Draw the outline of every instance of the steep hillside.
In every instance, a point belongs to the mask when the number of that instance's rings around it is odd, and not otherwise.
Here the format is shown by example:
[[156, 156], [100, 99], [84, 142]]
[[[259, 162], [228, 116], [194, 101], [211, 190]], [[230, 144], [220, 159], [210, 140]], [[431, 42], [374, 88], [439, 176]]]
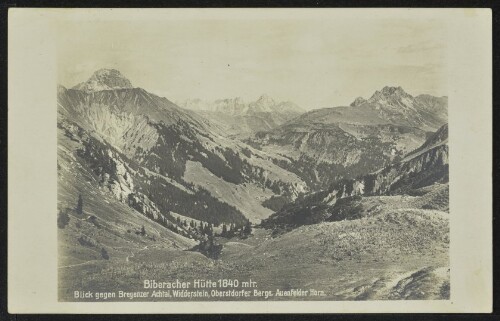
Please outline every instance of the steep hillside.
[[[248, 220], [257, 221], [268, 216], [272, 212], [261, 204], [268, 198], [282, 196], [293, 199], [299, 194], [307, 191], [305, 185], [297, 175], [287, 172], [269, 160], [268, 155], [242, 143], [225, 137], [216, 125], [190, 111], [183, 110], [165, 98], [159, 97], [139, 88], [129, 88], [129, 80], [117, 80], [117, 74], [99, 70], [86, 83], [76, 86], [86, 90], [58, 88], [60, 142], [70, 139], [79, 144], [74, 151], [75, 161], [91, 167], [100, 184], [113, 192], [118, 200], [131, 206], [148, 216], [152, 215], [155, 220], [171, 211], [216, 224], [224, 222], [242, 225]], [[199, 164], [198, 170], [207, 173], [208, 177], [216, 177], [216, 181], [198, 180], [193, 174], [191, 163]], [[252, 202], [250, 206], [237, 206], [245, 203], [254, 190], [261, 190], [261, 198]], [[231, 185], [238, 187], [239, 193], [232, 194], [216, 192]], [[126, 83], [126, 86], [114, 86], [115, 83]], [[115, 89], [98, 90], [107, 86]], [[103, 84], [98, 83], [104, 77]]]
[[[403, 159], [372, 173], [353, 179], [343, 179], [335, 183], [329, 188], [318, 193], [314, 193], [285, 206], [262, 223], [265, 227], [282, 226], [297, 226], [317, 223], [330, 218], [334, 219], [339, 206], [349, 202], [349, 210], [355, 219], [362, 216], [362, 209], [357, 207], [357, 204], [350, 199], [346, 201], [341, 201], [344, 199], [363, 196], [382, 195], [397, 195], [405, 193], [415, 193], [425, 187], [438, 183], [448, 183], [448, 162], [447, 125], [443, 125], [440, 129], [425, 142], [421, 147], [410, 153]], [[348, 218], [345, 214], [341, 214], [340, 218]]]
[[[189, 235], [184, 236], [167, 229], [165, 220], [159, 219], [159, 212], [152, 206], [145, 205], [139, 212], [126, 202], [122, 202], [117, 196], [124, 197], [134, 185], [130, 178], [122, 175], [113, 179], [107, 175], [105, 167], [116, 166], [118, 174], [133, 171], [126, 164], [119, 162], [120, 156], [115, 154], [116, 162], [88, 163], [81, 160], [82, 146], [91, 137], [73, 136], [61, 127], [58, 130], [58, 196], [57, 203], [58, 211], [59, 243], [58, 254], [60, 285], [69, 284], [80, 277], [79, 270], [103, 265], [108, 263], [125, 262], [136, 253], [147, 248], [160, 248], [184, 250], [193, 247], [196, 243]], [[81, 211], [78, 210], [78, 198], [81, 198]], [[69, 295], [76, 289], [68, 289]], [[60, 291], [65, 292], [64, 286]], [[109, 156], [101, 154], [101, 157]]]

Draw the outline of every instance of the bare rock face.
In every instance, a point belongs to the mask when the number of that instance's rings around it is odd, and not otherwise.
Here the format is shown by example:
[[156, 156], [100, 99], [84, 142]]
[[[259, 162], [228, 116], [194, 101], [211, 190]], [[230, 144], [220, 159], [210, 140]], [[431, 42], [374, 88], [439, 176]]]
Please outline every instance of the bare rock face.
[[72, 88], [75, 89], [84, 91], [89, 92], [93, 92], [105, 90], [124, 89], [129, 89], [133, 87], [130, 81], [121, 74], [118, 70], [112, 69], [100, 69], [93, 74], [87, 81], [79, 84]]
[[366, 102], [366, 101], [367, 100], [362, 97], [357, 97], [350, 105], [350, 106], [355, 107], [355, 106], [359, 106]]

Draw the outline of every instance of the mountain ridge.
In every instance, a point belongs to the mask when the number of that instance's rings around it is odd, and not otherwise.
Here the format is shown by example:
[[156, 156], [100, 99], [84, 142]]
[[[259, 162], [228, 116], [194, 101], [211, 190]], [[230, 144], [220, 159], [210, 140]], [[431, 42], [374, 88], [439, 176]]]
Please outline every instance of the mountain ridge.
[[298, 116], [303, 112], [302, 108], [292, 102], [288, 101], [277, 102], [267, 94], [263, 94], [256, 101], [246, 102], [240, 97], [219, 99], [212, 101], [204, 101], [199, 99], [186, 100], [178, 103], [182, 108], [191, 110], [217, 124], [226, 134], [229, 137], [244, 139], [249, 137], [255, 133], [261, 131], [268, 131]]
[[384, 166], [417, 148], [426, 140], [431, 133], [447, 122], [447, 99], [427, 95], [414, 97], [405, 92], [401, 87], [386, 87], [375, 92], [368, 100], [361, 97], [356, 98], [351, 106], [325, 108], [313, 110], [300, 115], [271, 130], [257, 133], [244, 141], [257, 148], [269, 153], [275, 153], [287, 156], [293, 164], [287, 168], [303, 175], [312, 189], [325, 188], [334, 181], [341, 178], [353, 178], [360, 175], [367, 174]]
[[[298, 194], [307, 190], [299, 177], [282, 169], [268, 160], [266, 155], [241, 142], [225, 138], [213, 123], [197, 114], [179, 107], [166, 98], [154, 95], [141, 88], [120, 88], [92, 91], [69, 89], [58, 86], [58, 123], [61, 140], [69, 139], [79, 141], [80, 146], [73, 151], [80, 163], [91, 167], [101, 187], [107, 188], [121, 201], [127, 203], [145, 214], [150, 213], [155, 220], [161, 219], [161, 215], [173, 210], [188, 216], [199, 216], [206, 212], [206, 221], [217, 223], [224, 221], [243, 224], [246, 219], [259, 220], [272, 212], [261, 204], [266, 198], [277, 195], [286, 195], [292, 199]], [[252, 207], [235, 208], [234, 204], [242, 204], [241, 200], [252, 189], [261, 188], [262, 199], [253, 203]], [[221, 189], [225, 183], [240, 186], [233, 194], [222, 194], [211, 187], [210, 176], [218, 177]], [[201, 175], [200, 170], [207, 174], [205, 181], [193, 180], [191, 176]], [[170, 195], [166, 197], [161, 190], [167, 191]], [[200, 200], [195, 207], [196, 197]], [[218, 210], [227, 212], [224, 216]]]
[[395, 162], [374, 172], [352, 179], [343, 179], [333, 184], [326, 190], [311, 194], [286, 206], [272, 215], [261, 224], [269, 229], [275, 226], [295, 226], [305, 224], [313, 224], [326, 219], [330, 216], [337, 202], [344, 199], [361, 196], [386, 195], [399, 195], [407, 193], [439, 183], [448, 184], [448, 147], [447, 124], [445, 124], [420, 147], [406, 155], [401, 161]]
[[188, 99], [178, 102], [178, 105], [183, 108], [193, 110], [200, 111], [221, 112], [228, 113], [233, 116], [241, 116], [259, 113], [282, 112], [288, 112], [301, 113], [305, 111], [296, 104], [290, 101], [277, 101], [267, 94], [263, 94], [256, 99], [256, 100], [248, 102], [245, 101], [240, 97], [218, 99], [211, 101], [206, 101], [198, 98], [192, 99]]

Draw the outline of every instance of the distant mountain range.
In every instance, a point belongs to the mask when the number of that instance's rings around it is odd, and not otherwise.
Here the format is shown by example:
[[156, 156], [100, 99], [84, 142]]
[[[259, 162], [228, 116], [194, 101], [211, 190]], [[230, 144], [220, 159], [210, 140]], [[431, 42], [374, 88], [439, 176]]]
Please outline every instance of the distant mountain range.
[[440, 98], [424, 95], [414, 97], [408, 94], [400, 87], [385, 87], [380, 91], [375, 92], [370, 99], [357, 98], [350, 106], [318, 109], [303, 114], [267, 132], [260, 132], [245, 141], [249, 144], [268, 153], [274, 153], [286, 157], [289, 161], [280, 165], [295, 173], [301, 173], [301, 175], [312, 189], [325, 188], [335, 181], [342, 178], [352, 178], [378, 169], [401, 157], [410, 151], [420, 146], [432, 132], [447, 122], [447, 97]]
[[209, 101], [209, 102], [198, 99], [189, 99], [177, 104], [181, 107], [192, 110], [203, 111], [222, 112], [234, 116], [239, 116], [256, 114], [261, 113], [287, 113], [289, 112], [301, 114], [305, 111], [294, 103], [289, 101], [277, 102], [267, 94], [263, 94], [255, 101], [247, 103], [241, 98], [239, 97], [227, 99], [220, 99], [213, 101]]
[[385, 87], [367, 100], [358, 97], [350, 106], [321, 109], [303, 113], [299, 106], [289, 102], [276, 102], [265, 94], [254, 102], [246, 103], [239, 98], [219, 100], [209, 103], [198, 100], [186, 101], [179, 106], [166, 98], [162, 98], [136, 87], [117, 70], [103, 69], [97, 71], [86, 81], [70, 89], [59, 86], [58, 91], [60, 144], [74, 142], [58, 152], [71, 154], [82, 167], [90, 169], [99, 185], [93, 188], [106, 188], [116, 198], [155, 220], [162, 220], [165, 213], [172, 211], [190, 217], [216, 223], [224, 222], [242, 224], [248, 219], [257, 223], [305, 193], [326, 190], [346, 179], [354, 179], [399, 162], [418, 150], [436, 130], [447, 121], [447, 99], [423, 95], [413, 97], [399, 87]]
[[221, 99], [209, 102], [197, 99], [188, 100], [178, 103], [180, 107], [194, 111], [216, 123], [224, 129], [228, 136], [232, 137], [245, 138], [257, 132], [270, 130], [303, 113], [303, 109], [291, 101], [277, 102], [269, 96], [264, 94], [255, 101], [247, 103], [240, 97], [228, 99]]

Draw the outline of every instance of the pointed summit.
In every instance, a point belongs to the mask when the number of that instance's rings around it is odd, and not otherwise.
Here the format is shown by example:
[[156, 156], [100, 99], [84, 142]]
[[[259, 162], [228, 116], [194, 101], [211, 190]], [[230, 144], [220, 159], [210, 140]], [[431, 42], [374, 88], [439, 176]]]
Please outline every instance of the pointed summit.
[[362, 97], [358, 97], [349, 105], [353, 107], [359, 106], [366, 102], [366, 101], [367, 100]]
[[276, 103], [270, 96], [266, 94], [262, 94], [256, 101], [249, 104], [249, 110], [247, 111], [256, 112], [272, 112], [274, 107], [275, 107]]
[[378, 90], [366, 101], [370, 104], [381, 105], [413, 105], [412, 101], [414, 101], [414, 97], [407, 93], [400, 87], [394, 87], [386, 86], [379, 91]]
[[89, 92], [93, 92], [105, 90], [109, 90], [129, 88], [133, 88], [131, 82], [121, 74], [118, 70], [114, 69], [100, 69], [93, 74], [87, 81], [79, 84], [72, 88], [75, 89]]
[[382, 90], [382, 94], [387, 95], [391, 95], [396, 94], [400, 95], [401, 94], [406, 94], [406, 92], [400, 86], [396, 87], [385, 86]]
[[274, 99], [267, 94], [262, 94], [256, 102], [257, 103], [268, 105], [274, 105], [275, 103]]
[[370, 103], [378, 103], [376, 102], [391, 100], [398, 99], [406, 97], [407, 98], [413, 98], [413, 97], [404, 91], [402, 87], [395, 87], [385, 86], [382, 90], [378, 91], [376, 91], [368, 101]]

